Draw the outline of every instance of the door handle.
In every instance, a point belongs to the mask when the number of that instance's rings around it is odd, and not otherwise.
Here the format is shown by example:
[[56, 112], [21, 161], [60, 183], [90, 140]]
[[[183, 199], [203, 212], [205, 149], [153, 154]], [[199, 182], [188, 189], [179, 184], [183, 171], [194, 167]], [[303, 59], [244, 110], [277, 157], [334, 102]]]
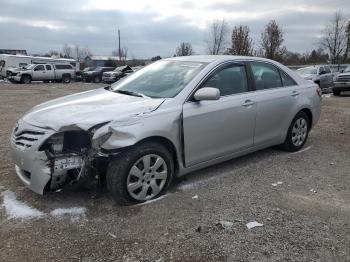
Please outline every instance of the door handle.
[[296, 91], [293, 91], [292, 94], [293, 97], [295, 97], [299, 95], [300, 93]]
[[251, 100], [246, 100], [242, 105], [242, 106], [247, 107], [249, 107], [255, 104], [255, 102]]

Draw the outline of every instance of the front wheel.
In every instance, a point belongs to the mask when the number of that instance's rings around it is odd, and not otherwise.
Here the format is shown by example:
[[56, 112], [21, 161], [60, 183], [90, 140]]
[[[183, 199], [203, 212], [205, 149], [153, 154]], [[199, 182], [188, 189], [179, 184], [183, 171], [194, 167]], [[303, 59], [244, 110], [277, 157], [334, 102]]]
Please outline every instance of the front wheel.
[[108, 189], [112, 194], [117, 203], [124, 205], [143, 202], [157, 198], [167, 190], [173, 178], [174, 170], [174, 164], [172, 156], [165, 147], [157, 143], [148, 142], [136, 146], [118, 156], [109, 163], [106, 180]]
[[308, 117], [305, 112], [300, 111], [294, 118], [288, 130], [288, 131], [284, 144], [282, 144], [282, 148], [290, 152], [294, 152], [299, 150], [303, 147], [306, 142], [310, 128], [310, 121]]
[[30, 76], [29, 75], [25, 75], [21, 77], [21, 83], [24, 84], [30, 84], [32, 80]]

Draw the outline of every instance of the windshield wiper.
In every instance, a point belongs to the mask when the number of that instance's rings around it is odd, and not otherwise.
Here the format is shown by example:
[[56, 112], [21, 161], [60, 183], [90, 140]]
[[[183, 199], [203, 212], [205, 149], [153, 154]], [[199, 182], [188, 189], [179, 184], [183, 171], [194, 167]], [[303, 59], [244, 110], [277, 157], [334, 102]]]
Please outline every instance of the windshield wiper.
[[115, 90], [115, 92], [127, 95], [135, 96], [140, 97], [148, 97], [140, 93], [126, 90]]

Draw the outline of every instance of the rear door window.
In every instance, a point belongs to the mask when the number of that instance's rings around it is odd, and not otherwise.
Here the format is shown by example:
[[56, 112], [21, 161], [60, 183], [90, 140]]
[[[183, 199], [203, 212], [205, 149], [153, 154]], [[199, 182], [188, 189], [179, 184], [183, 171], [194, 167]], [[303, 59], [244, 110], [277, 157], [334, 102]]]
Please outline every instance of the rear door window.
[[47, 68], [45, 69], [49, 71], [52, 70], [51, 65], [46, 65], [45, 67]]
[[284, 71], [280, 70], [283, 86], [293, 86], [298, 84], [288, 75]]
[[278, 88], [283, 86], [279, 71], [275, 66], [262, 62], [251, 62], [250, 65], [252, 70], [253, 76], [255, 83], [256, 90], [263, 90], [267, 89]]

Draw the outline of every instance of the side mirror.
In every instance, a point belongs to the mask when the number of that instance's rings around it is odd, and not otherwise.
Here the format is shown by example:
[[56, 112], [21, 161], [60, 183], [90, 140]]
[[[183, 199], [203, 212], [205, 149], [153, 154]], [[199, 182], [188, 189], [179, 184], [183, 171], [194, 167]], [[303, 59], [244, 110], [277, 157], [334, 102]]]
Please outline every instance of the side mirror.
[[218, 100], [220, 97], [220, 93], [219, 89], [210, 87], [205, 87], [196, 91], [194, 95], [194, 99], [197, 101], [208, 100]]

